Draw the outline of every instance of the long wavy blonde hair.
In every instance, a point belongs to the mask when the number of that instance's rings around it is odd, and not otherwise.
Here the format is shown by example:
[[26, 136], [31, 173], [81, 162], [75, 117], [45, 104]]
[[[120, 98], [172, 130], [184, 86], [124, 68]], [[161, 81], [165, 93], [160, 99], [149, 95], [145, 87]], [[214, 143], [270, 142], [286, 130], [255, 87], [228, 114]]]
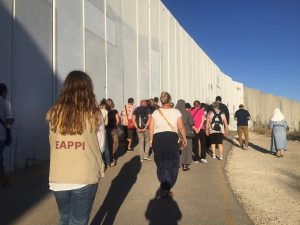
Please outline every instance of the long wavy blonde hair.
[[82, 134], [86, 127], [86, 122], [88, 121], [91, 128], [91, 133], [94, 129], [96, 131], [100, 126], [100, 118], [101, 112], [97, 103], [93, 89], [93, 85], [90, 77], [85, 73], [81, 71], [73, 71], [69, 73], [64, 82], [62, 89], [58, 98], [54, 105], [49, 109], [46, 116], [46, 120], [50, 127], [53, 132], [58, 132], [64, 135], [69, 135]]

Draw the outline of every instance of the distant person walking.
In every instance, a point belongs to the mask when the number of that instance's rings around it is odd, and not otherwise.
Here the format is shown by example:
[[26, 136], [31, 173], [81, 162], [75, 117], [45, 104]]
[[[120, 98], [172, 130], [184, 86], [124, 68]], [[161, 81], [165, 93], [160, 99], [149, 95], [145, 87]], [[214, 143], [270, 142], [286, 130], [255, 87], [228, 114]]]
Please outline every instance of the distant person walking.
[[[185, 107], [185, 101], [183, 100], [178, 100], [178, 101], [175, 108], [179, 110], [182, 115], [182, 120], [186, 131], [187, 147], [181, 151], [181, 163], [183, 171], [187, 171], [190, 170], [190, 167], [189, 167], [192, 163], [192, 150], [193, 146], [192, 139], [195, 135], [193, 129], [194, 121], [188, 110]], [[179, 134], [179, 136], [182, 142], [182, 138]]]
[[210, 136], [211, 149], [213, 153], [213, 159], [217, 158], [216, 157], [216, 145], [218, 145], [219, 153], [219, 160], [223, 160], [223, 137], [228, 135], [228, 126], [225, 114], [219, 109], [219, 104], [218, 102], [214, 102], [211, 106], [212, 110], [208, 113], [206, 123], [206, 134]]
[[221, 96], [217, 96], [216, 98], [216, 102], [219, 103], [219, 110], [220, 110], [225, 114], [228, 126], [230, 123], [230, 115], [228, 107], [224, 104], [223, 105]]
[[50, 163], [49, 182], [50, 190], [54, 191], [54, 195], [57, 203], [60, 215], [60, 219], [59, 224], [63, 225], [68, 224], [74, 224], [87, 225], [97, 189], [99, 180], [104, 174], [104, 165], [100, 151], [103, 146], [99, 146], [99, 141], [97, 137], [97, 131], [104, 131], [104, 122], [93, 91], [93, 87], [91, 79], [86, 73], [79, 71], [72, 71], [66, 78], [57, 101], [48, 111], [46, 119], [49, 126], [50, 156]]
[[153, 107], [156, 109], [160, 108], [159, 103], [159, 98], [158, 97], [154, 97], [153, 102]]
[[275, 153], [277, 157], [283, 157], [283, 151], [287, 151], [288, 148], [286, 134], [287, 128], [288, 128], [286, 119], [282, 113], [279, 108], [275, 108], [275, 109], [269, 123], [270, 132], [271, 140], [271, 151]]
[[182, 117], [181, 113], [176, 109], [172, 108], [171, 103], [171, 98], [170, 94], [166, 92], [162, 92], [161, 95], [160, 100], [163, 106], [152, 113], [152, 118], [150, 124], [150, 142], [152, 145], [154, 152], [155, 161], [157, 166], [157, 175], [160, 182], [161, 183], [160, 188], [161, 196], [164, 197], [172, 196], [171, 188], [173, 187], [177, 179], [179, 168], [179, 155], [180, 151], [178, 142], [179, 138], [177, 131], [178, 129], [182, 137], [182, 144], [185, 149], [187, 144], [185, 129], [183, 124]]
[[135, 109], [134, 104], [134, 100], [133, 98], [129, 98], [128, 100], [128, 104], [125, 105], [121, 112], [121, 123], [123, 126], [125, 138], [127, 141], [127, 148], [130, 152], [132, 149], [132, 140], [134, 136], [135, 130], [135, 128], [133, 122], [133, 112]]
[[11, 106], [10, 102], [6, 99], [8, 93], [8, 89], [6, 85], [4, 83], [0, 83], [0, 181], [2, 185], [2, 186], [6, 186], [9, 182], [9, 178], [5, 176], [4, 160], [3, 153], [4, 155], [5, 146], [10, 145], [11, 143], [11, 135], [10, 126], [13, 124], [14, 120], [12, 114]]
[[106, 128], [108, 124], [108, 108], [107, 104], [106, 99], [102, 99], [100, 103], [100, 109], [103, 117], [105, 128], [105, 134], [104, 139], [105, 137], [104, 144], [104, 152], [105, 164], [106, 168], [110, 167], [110, 151], [108, 145], [108, 140], [106, 130]]
[[111, 166], [115, 166], [117, 163], [117, 157], [116, 153], [119, 145], [119, 134], [118, 130], [119, 120], [120, 122], [118, 111], [115, 109], [113, 108], [115, 107], [114, 103], [112, 99], [107, 99], [108, 113], [108, 124], [106, 128], [106, 130], [108, 141], [108, 146], [110, 150], [111, 164]]
[[[247, 150], [248, 149], [249, 135], [248, 126], [248, 122], [251, 118], [250, 113], [245, 109], [243, 104], [240, 104], [239, 106], [239, 110], [236, 111], [234, 117], [234, 118], [237, 122], [238, 137], [239, 139], [240, 148]], [[245, 145], [243, 145], [243, 135], [244, 133], [245, 141]]]
[[138, 147], [140, 155], [140, 161], [147, 160], [152, 160], [149, 156], [150, 143], [149, 140], [149, 126], [151, 118], [151, 111], [149, 107], [147, 106], [147, 102], [146, 100], [142, 100], [139, 107], [137, 107], [133, 113], [133, 118], [134, 126], [136, 127], [138, 138]]

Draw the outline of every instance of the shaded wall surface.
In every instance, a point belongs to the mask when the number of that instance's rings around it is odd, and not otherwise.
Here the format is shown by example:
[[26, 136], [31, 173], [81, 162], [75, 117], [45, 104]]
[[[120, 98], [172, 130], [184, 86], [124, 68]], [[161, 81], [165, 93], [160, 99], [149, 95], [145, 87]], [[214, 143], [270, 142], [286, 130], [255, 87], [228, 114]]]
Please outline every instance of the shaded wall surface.
[[45, 114], [57, 97], [64, 79], [69, 72], [77, 69], [86, 71], [92, 78], [97, 98], [112, 98], [118, 110], [124, 105], [129, 97], [133, 97], [138, 103], [141, 99], [159, 96], [161, 91], [167, 91], [171, 93], [174, 102], [181, 98], [191, 102], [198, 98], [201, 102], [211, 103], [217, 95], [222, 95], [224, 104], [227, 104], [232, 114], [243, 101], [243, 84], [234, 81], [222, 72], [219, 68], [195, 42], [159, 0], [28, 0], [24, 1], [8, 0], [0, 0], [0, 61], [1, 73], [0, 82], [4, 82], [8, 85], [9, 93], [8, 99], [12, 102], [15, 121], [13, 128], [13, 144], [5, 150], [5, 165], [8, 170], [12, 170], [49, 159], [48, 130], [45, 120]]
[[270, 119], [275, 108], [279, 108], [283, 113], [286, 119], [291, 131], [300, 131], [300, 103], [283, 97], [274, 96], [270, 94], [267, 94], [255, 89], [244, 87], [244, 100], [246, 109], [248, 109], [252, 117], [252, 127], [259, 126], [267, 127]]

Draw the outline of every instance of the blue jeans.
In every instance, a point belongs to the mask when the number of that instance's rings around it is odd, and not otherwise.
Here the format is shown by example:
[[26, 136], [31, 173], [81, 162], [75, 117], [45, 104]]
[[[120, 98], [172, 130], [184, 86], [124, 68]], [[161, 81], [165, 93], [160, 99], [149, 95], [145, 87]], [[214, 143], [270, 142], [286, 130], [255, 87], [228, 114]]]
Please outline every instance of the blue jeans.
[[72, 190], [64, 191], [54, 191], [54, 193], [60, 214], [60, 218], [59, 225], [87, 225], [93, 204], [97, 189], [98, 184], [92, 184], [81, 188]]

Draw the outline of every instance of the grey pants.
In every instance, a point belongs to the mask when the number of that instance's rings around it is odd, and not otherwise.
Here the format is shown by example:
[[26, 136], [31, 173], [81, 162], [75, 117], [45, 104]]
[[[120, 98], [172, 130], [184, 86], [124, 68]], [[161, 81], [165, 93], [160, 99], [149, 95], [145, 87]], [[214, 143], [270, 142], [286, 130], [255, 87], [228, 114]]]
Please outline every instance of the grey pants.
[[137, 132], [139, 141], [138, 144], [138, 151], [139, 149], [141, 159], [148, 158], [149, 156], [149, 147], [150, 149], [149, 140], [149, 131], [148, 129], [144, 132]]

